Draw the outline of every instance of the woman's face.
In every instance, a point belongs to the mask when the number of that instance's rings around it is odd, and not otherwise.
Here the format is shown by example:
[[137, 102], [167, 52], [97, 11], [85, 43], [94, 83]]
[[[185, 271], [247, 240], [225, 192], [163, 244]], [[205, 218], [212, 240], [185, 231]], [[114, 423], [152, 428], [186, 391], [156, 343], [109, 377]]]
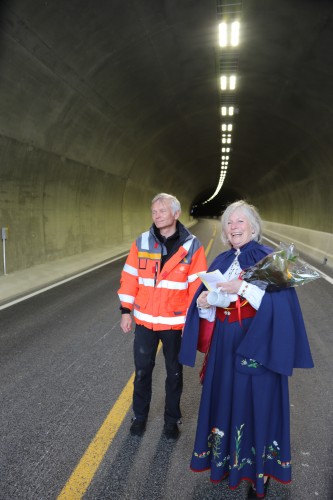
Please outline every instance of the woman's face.
[[239, 248], [250, 241], [254, 233], [249, 220], [242, 209], [239, 208], [232, 212], [227, 221], [226, 233], [229, 241], [233, 248]]

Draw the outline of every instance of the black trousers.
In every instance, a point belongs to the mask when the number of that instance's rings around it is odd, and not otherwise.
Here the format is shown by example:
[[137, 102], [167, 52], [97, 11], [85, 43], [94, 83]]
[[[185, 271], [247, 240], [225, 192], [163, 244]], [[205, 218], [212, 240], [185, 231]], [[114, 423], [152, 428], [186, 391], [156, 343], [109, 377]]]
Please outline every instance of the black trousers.
[[136, 325], [135, 331], [134, 346], [135, 377], [134, 382], [133, 405], [133, 409], [135, 417], [140, 420], [145, 419], [148, 417], [152, 393], [152, 377], [159, 340], [162, 342], [167, 376], [165, 383], [165, 402], [164, 419], [166, 423], [176, 423], [181, 417], [180, 402], [183, 386], [183, 368], [178, 359], [181, 341], [181, 330], [175, 330], [154, 331], [141, 325]]

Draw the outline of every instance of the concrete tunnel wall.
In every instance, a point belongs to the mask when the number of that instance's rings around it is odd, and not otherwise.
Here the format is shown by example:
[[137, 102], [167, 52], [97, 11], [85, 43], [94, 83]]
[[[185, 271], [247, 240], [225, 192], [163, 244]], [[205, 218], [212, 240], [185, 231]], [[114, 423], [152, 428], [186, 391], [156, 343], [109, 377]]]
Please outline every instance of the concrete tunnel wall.
[[[189, 210], [195, 197], [217, 184], [218, 168], [209, 159], [217, 154], [215, 145], [219, 144], [219, 111], [216, 101], [215, 57], [212, 51], [213, 38], [190, 47], [183, 32], [168, 34], [158, 5], [142, 1], [140, 13], [146, 24], [152, 16], [156, 30], [143, 33], [135, 12], [121, 2], [112, 4], [117, 14], [122, 13], [119, 25], [114, 10], [112, 30], [102, 11], [96, 21], [88, 10], [96, 7], [80, 2], [80, 17], [74, 5], [69, 13], [66, 2], [34, 2], [18, 0], [2, 4], [0, 49], [0, 226], [9, 228], [7, 247], [7, 273], [92, 250], [129, 243], [151, 224], [149, 207], [152, 197], [159, 191], [171, 192], [181, 199], [183, 209], [182, 222], [190, 222]], [[295, 139], [302, 139], [304, 147], [296, 147], [294, 156], [287, 157], [268, 172], [258, 171], [254, 181], [245, 175], [231, 174], [231, 185], [238, 183], [238, 193], [258, 206], [271, 231], [284, 236], [283, 225], [292, 225], [302, 244], [304, 228], [314, 236], [313, 257], [323, 256], [315, 250], [323, 246], [331, 263], [332, 199], [329, 195], [332, 184], [332, 149], [328, 135], [329, 115], [320, 129], [309, 134], [311, 141], [304, 141], [304, 131], [297, 133]], [[193, 3], [192, 10], [186, 3], [167, 13], [176, 26], [182, 16], [193, 15], [194, 36], [202, 23], [216, 24], [215, 10]], [[191, 98], [187, 97], [190, 77], [195, 77]], [[169, 75], [175, 75], [171, 86], [165, 87]], [[317, 240], [317, 229], [321, 232], [324, 244]], [[189, 59], [186, 51], [193, 51], [195, 58]], [[200, 103], [200, 109], [192, 110], [193, 103]], [[248, 151], [248, 156], [255, 158], [256, 151]], [[316, 145], [316, 149], [306, 147], [311, 143]], [[113, 55], [120, 52], [122, 61]], [[105, 49], [108, 42], [112, 53]], [[283, 148], [283, 140], [277, 147]]]
[[104, 111], [107, 104], [78, 79], [64, 64], [49, 57], [51, 53], [42, 43], [32, 52], [31, 33], [26, 26], [12, 23], [1, 39], [0, 62], [0, 90], [1, 102], [0, 125], [0, 225], [9, 228], [9, 236], [6, 247], [8, 273], [90, 250], [115, 246], [121, 242], [130, 241], [151, 224], [150, 209], [151, 200], [156, 193], [162, 191], [172, 192], [181, 199], [183, 208], [182, 222], [186, 223], [190, 220], [189, 209], [196, 188], [184, 186], [182, 171], [176, 172], [172, 151], [164, 148], [157, 133], [135, 124], [135, 115], [126, 116], [115, 107], [109, 115]]
[[126, 179], [73, 161], [67, 158], [48, 152], [2, 137], [0, 141], [2, 166], [1, 171], [1, 204], [0, 215], [1, 227], [9, 227], [9, 237], [6, 243], [7, 265], [7, 273], [94, 249], [98, 250], [106, 246], [117, 246], [121, 242], [129, 242], [136, 237], [139, 231], [144, 230], [151, 224], [150, 209], [151, 198], [163, 187], [168, 191], [175, 193], [182, 199], [184, 210], [182, 219], [186, 224], [189, 220], [189, 204], [184, 203], [184, 194], [171, 182], [166, 180], [160, 185], [147, 182], [147, 177]]

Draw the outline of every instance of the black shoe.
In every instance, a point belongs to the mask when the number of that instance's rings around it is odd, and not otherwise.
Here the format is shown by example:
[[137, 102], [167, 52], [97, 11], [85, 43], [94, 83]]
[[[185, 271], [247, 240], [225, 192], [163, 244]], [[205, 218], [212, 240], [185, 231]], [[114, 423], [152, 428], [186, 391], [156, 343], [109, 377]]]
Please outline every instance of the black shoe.
[[130, 428], [130, 434], [133, 436], [137, 436], [141, 437], [144, 433], [146, 429], [146, 420], [138, 420], [138, 419], [134, 417], [132, 420], [132, 424]]
[[[256, 489], [251, 485], [250, 489], [249, 490], [247, 498], [250, 499], [255, 499], [259, 498], [257, 497]], [[270, 478], [269, 476], [264, 484], [264, 496], [260, 497], [260, 498], [264, 498], [266, 497], [269, 485]]]
[[177, 440], [180, 434], [180, 432], [177, 423], [166, 423], [164, 426], [164, 433], [165, 437], [169, 440]]

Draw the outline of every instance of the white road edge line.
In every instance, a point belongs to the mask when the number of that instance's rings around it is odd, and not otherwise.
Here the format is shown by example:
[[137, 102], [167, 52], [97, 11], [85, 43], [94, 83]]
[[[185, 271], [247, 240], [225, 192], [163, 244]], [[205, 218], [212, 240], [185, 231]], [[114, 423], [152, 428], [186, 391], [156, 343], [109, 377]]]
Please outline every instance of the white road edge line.
[[118, 260], [128, 255], [128, 252], [125, 253], [105, 262], [74, 275], [48, 286], [40, 289], [7, 303], [0, 306], [0, 310], [2, 310], [23, 301], [42, 293], [72, 280], [89, 273], [102, 267]]

